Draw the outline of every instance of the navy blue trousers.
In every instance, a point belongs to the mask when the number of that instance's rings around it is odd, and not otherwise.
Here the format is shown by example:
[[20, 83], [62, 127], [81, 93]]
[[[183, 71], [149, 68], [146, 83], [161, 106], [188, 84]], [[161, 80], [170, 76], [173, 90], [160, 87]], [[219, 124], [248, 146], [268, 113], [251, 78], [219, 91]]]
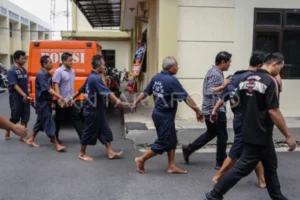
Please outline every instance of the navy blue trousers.
[[97, 139], [104, 145], [113, 141], [113, 135], [111, 130], [107, 122], [107, 120], [104, 112], [100, 111], [95, 111], [97, 112], [85, 112], [83, 113], [84, 121], [83, 129], [81, 139], [81, 145], [85, 146], [90, 145], [96, 145], [97, 141]]
[[232, 159], [239, 159], [242, 153], [243, 149], [242, 132], [242, 125], [241, 116], [240, 114], [236, 114], [234, 117], [233, 122], [233, 126], [235, 135], [234, 142], [231, 148], [229, 153], [229, 157]]
[[48, 137], [52, 137], [55, 136], [55, 123], [52, 116], [52, 111], [51, 104], [49, 103], [45, 103], [41, 104], [37, 103], [36, 106], [37, 121], [36, 122], [33, 129], [34, 132], [37, 133], [40, 131], [44, 131], [47, 135]]
[[151, 148], [152, 151], [158, 154], [163, 154], [164, 152], [168, 152], [176, 149], [178, 140], [177, 139], [175, 124], [175, 117], [176, 113], [172, 112], [162, 112], [155, 110], [154, 109], [152, 116], [153, 121], [156, 128], [157, 134], [157, 139], [154, 143]]
[[15, 124], [21, 121], [21, 123], [27, 123], [29, 122], [30, 114], [30, 105], [29, 103], [25, 103], [23, 102], [23, 98], [16, 95], [10, 95], [9, 97], [9, 101], [11, 112], [10, 122], [15, 123]]
[[243, 178], [249, 175], [261, 160], [264, 167], [264, 172], [267, 188], [271, 199], [276, 200], [288, 200], [281, 192], [281, 188], [277, 172], [277, 158], [273, 141], [270, 141], [268, 145], [263, 146], [244, 143], [242, 154], [240, 158], [236, 164], [224, 175], [214, 187], [212, 191], [205, 196], [209, 200], [222, 200], [224, 195], [236, 184]]
[[207, 131], [198, 137], [193, 143], [189, 144], [189, 148], [191, 152], [191, 153], [201, 148], [209, 142], [216, 137], [217, 137], [217, 152], [216, 161], [218, 165], [222, 165], [227, 156], [226, 152], [228, 136], [227, 129], [227, 120], [226, 113], [224, 112], [218, 112], [218, 117], [216, 122], [215, 123], [211, 123], [209, 119], [210, 116], [208, 115], [205, 116], [205, 122], [207, 127]]

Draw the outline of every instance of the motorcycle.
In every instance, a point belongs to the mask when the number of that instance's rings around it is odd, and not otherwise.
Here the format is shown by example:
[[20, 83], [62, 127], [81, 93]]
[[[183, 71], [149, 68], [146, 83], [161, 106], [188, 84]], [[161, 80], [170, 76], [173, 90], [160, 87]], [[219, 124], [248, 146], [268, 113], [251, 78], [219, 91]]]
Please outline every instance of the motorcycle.
[[[108, 67], [107, 69], [106, 76], [106, 84], [109, 89], [115, 94], [117, 98], [120, 98], [121, 94], [120, 87], [120, 74], [118, 70], [117, 69]], [[111, 107], [113, 106], [113, 102], [110, 100], [106, 101], [106, 107]]]
[[0, 68], [0, 87], [3, 88], [8, 88], [8, 82], [7, 75], [7, 71], [1, 63]]
[[121, 82], [128, 81], [128, 74], [129, 74], [127, 70], [126, 69], [125, 67], [124, 69], [121, 73], [121, 77], [120, 78]]

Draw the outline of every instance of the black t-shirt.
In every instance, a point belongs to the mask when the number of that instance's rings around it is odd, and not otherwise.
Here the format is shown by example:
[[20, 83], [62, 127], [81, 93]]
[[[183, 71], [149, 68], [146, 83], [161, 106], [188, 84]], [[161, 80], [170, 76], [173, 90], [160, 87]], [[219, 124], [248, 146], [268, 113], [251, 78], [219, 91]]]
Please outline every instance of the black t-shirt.
[[243, 125], [242, 129], [243, 141], [247, 143], [258, 145], [266, 145], [270, 142], [273, 142], [272, 139], [274, 124], [271, 119], [268, 110], [279, 108], [279, 88], [276, 79], [271, 76], [266, 70], [260, 69], [251, 75], [246, 78], [240, 84], [237, 92], [240, 98], [240, 102], [242, 107], [242, 115]]

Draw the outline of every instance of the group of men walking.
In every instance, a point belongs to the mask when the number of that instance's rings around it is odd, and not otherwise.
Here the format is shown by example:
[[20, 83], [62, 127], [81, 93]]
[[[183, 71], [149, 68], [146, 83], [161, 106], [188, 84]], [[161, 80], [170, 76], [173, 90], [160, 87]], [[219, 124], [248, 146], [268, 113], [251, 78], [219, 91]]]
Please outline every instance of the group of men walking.
[[[132, 108], [133, 112], [136, 104], [148, 95], [153, 95], [155, 104], [152, 116], [157, 132], [157, 139], [149, 150], [135, 159], [138, 172], [145, 173], [145, 162], [153, 156], [167, 152], [169, 162], [168, 173], [179, 173], [184, 174], [188, 172], [175, 166], [174, 158], [177, 141], [175, 125], [175, 118], [178, 101], [185, 101], [196, 113], [197, 120], [206, 123], [207, 131], [193, 142], [182, 147], [183, 157], [186, 163], [189, 164], [190, 156], [217, 136], [217, 152], [215, 169], [219, 170], [213, 179], [215, 185], [212, 191], [206, 194], [203, 200], [222, 200], [225, 193], [236, 184], [239, 180], [248, 175], [256, 168], [260, 188], [267, 187], [270, 197], [274, 200], [284, 200], [288, 199], [281, 193], [277, 172], [277, 159], [272, 136], [274, 123], [285, 137], [290, 151], [296, 149], [296, 141], [289, 131], [279, 108], [279, 96], [282, 86], [279, 74], [284, 65], [284, 56], [279, 53], [270, 53], [266, 55], [258, 50], [252, 53], [249, 69], [236, 72], [235, 74], [224, 79], [223, 71], [227, 71], [230, 66], [232, 54], [224, 51], [217, 54], [214, 65], [208, 72], [204, 80], [203, 89], [203, 97], [202, 112], [197, 106], [179, 82], [174, 76], [178, 70], [178, 63], [174, 57], [167, 57], [163, 62], [163, 71], [154, 76], [146, 88], [133, 104]], [[235, 137], [234, 142], [228, 157], [226, 151], [228, 135], [225, 101], [229, 101], [234, 115], [234, 127]]]
[[[186, 170], [178, 168], [175, 163], [175, 151], [177, 147], [177, 140], [175, 122], [178, 102], [184, 101], [195, 112], [197, 121], [206, 124], [208, 130], [193, 142], [182, 147], [184, 161], [189, 164], [191, 155], [217, 136], [216, 167], [218, 172], [213, 179], [215, 185], [213, 190], [205, 195], [204, 200], [223, 200], [223, 195], [241, 179], [249, 174], [255, 169], [258, 177], [259, 188], [267, 188], [271, 198], [277, 200], [283, 200], [288, 199], [281, 194], [277, 171], [277, 159], [272, 136], [274, 125], [282, 132], [291, 151], [296, 148], [295, 140], [288, 130], [284, 119], [279, 109], [279, 96], [282, 86], [279, 74], [284, 65], [284, 57], [279, 53], [270, 53], [266, 55], [262, 52], [256, 50], [251, 56], [249, 69], [238, 71], [232, 76], [224, 78], [223, 71], [227, 71], [230, 67], [232, 55], [227, 52], [223, 51], [217, 54], [214, 65], [208, 72], [203, 83], [203, 102], [201, 110], [183, 87], [175, 76], [178, 71], [178, 63], [174, 57], [165, 57], [162, 66], [163, 70], [152, 78], [150, 82], [144, 90], [132, 104], [131, 108], [133, 112], [139, 102], [147, 96], [152, 95], [155, 103], [152, 118], [157, 131], [157, 139], [150, 148], [142, 156], [135, 158], [138, 173], [146, 173], [145, 162], [152, 157], [158, 154], [168, 153], [168, 173], [187, 174]], [[34, 126], [32, 135], [26, 140], [23, 127], [11, 125], [19, 122], [26, 127], [30, 117], [29, 97], [27, 85], [27, 71], [23, 66], [26, 60], [25, 52], [17, 51], [14, 55], [16, 65], [8, 73], [11, 112], [10, 125], [4, 126], [7, 131], [4, 138], [10, 139], [10, 129], [20, 136], [20, 140], [34, 147], [39, 147], [34, 141], [39, 131], [44, 131], [55, 146], [56, 150], [60, 152], [66, 150], [59, 138], [60, 125], [63, 118], [70, 118], [81, 142], [81, 148], [78, 156], [81, 160], [90, 161], [94, 159], [86, 154], [87, 145], [95, 145], [98, 139], [107, 149], [107, 154], [109, 159], [121, 156], [123, 152], [115, 152], [112, 148], [113, 134], [107, 122], [104, 110], [103, 96], [109, 97], [121, 107], [125, 106], [124, 102], [117, 98], [106, 86], [102, 79], [105, 68], [105, 61], [101, 55], [95, 55], [91, 61], [92, 69], [91, 73], [82, 87], [74, 95], [74, 85], [75, 73], [72, 67], [72, 55], [68, 53], [62, 54], [62, 66], [55, 71], [53, 79], [49, 73], [53, 68], [52, 62], [49, 56], [42, 56], [40, 60], [41, 69], [36, 78], [36, 108], [37, 120]], [[234, 117], [233, 124], [235, 135], [234, 143], [227, 157], [226, 151], [228, 139], [226, 109], [224, 103], [229, 100]], [[83, 119], [74, 103], [77, 96], [84, 93], [86, 98], [83, 108]], [[52, 118], [51, 105], [53, 96], [57, 98], [56, 105], [56, 119]], [[55, 85], [52, 90], [52, 81]]]
[[[18, 134], [21, 138], [20, 140], [34, 147], [40, 147], [35, 142], [36, 137], [40, 131], [44, 131], [50, 139], [50, 141], [54, 144], [56, 151], [60, 152], [65, 151], [65, 146], [60, 145], [64, 142], [59, 139], [60, 125], [64, 119], [71, 119], [73, 125], [81, 142], [81, 148], [78, 156], [80, 160], [91, 161], [94, 159], [86, 154], [86, 149], [87, 145], [95, 145], [98, 139], [107, 149], [107, 154], [109, 159], [121, 156], [123, 152], [115, 152], [110, 145], [113, 140], [113, 135], [106, 119], [104, 105], [102, 96], [107, 96], [117, 103], [120, 107], [124, 107], [125, 104], [118, 99], [105, 85], [101, 77], [103, 77], [101, 74], [105, 72], [105, 62], [103, 56], [95, 55], [91, 61], [92, 69], [91, 73], [84, 84], [79, 91], [74, 94], [74, 87], [75, 73], [72, 67], [72, 54], [66, 52], [62, 54], [61, 58], [62, 62], [62, 66], [55, 71], [53, 77], [49, 74], [53, 67], [52, 59], [46, 54], [40, 58], [41, 69], [36, 76], [35, 85], [35, 105], [37, 117], [36, 122], [34, 126], [32, 135], [27, 140], [24, 134]], [[26, 61], [26, 56], [24, 51], [17, 51], [13, 54], [16, 65], [10, 69], [8, 74], [9, 86], [9, 99], [11, 111], [10, 123], [16, 124], [20, 122], [23, 127], [26, 127], [30, 117], [30, 100], [28, 90], [28, 75], [26, 70], [23, 66]], [[87, 99], [84, 104], [83, 109], [83, 114], [81, 115], [81, 111], [75, 104], [76, 97], [81, 93], [85, 94]], [[53, 97], [56, 98], [55, 106], [56, 110], [55, 120], [52, 116], [52, 107]], [[9, 141], [11, 128], [7, 128], [5, 138]], [[54, 89], [51, 87], [54, 83]]]

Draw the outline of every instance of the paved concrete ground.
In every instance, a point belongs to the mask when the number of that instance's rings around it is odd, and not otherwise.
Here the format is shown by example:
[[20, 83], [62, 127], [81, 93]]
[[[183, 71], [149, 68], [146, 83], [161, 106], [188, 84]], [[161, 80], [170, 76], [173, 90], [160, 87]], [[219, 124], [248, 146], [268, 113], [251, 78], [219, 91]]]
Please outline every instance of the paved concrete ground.
[[[134, 141], [136, 145], [147, 144], [151, 144], [157, 137], [155, 128], [151, 117], [152, 113], [152, 108], [147, 107], [139, 105], [137, 109], [136, 113], [132, 114], [129, 109], [125, 109], [124, 120], [126, 133], [126, 137]], [[192, 142], [207, 130], [205, 123], [200, 123], [195, 120], [197, 119], [185, 119], [177, 118], [175, 121], [176, 125], [177, 133], [179, 144], [188, 144]], [[293, 117], [291, 118], [285, 118], [287, 125], [292, 133], [300, 144], [300, 117]], [[228, 141], [229, 144], [232, 144], [234, 140], [234, 134], [232, 118], [229, 116], [227, 121]], [[273, 136], [275, 143], [281, 143], [286, 141], [284, 137], [279, 130], [275, 126]], [[213, 140], [207, 143], [211, 145], [215, 145], [217, 141], [215, 137]]]
[[[12, 141], [5, 141], [1, 139], [4, 131], [0, 131], [0, 200], [6, 200], [118, 200], [132, 200], [136, 199], [145, 200], [198, 200], [206, 192], [212, 188], [211, 178], [217, 172], [213, 169], [214, 165], [215, 155], [211, 153], [196, 154], [192, 156], [192, 165], [184, 166], [181, 153], [177, 155], [177, 162], [179, 166], [189, 170], [189, 175], [170, 175], [166, 174], [167, 161], [166, 155], [155, 157], [147, 163], [148, 174], [142, 175], [136, 173], [135, 168], [134, 157], [142, 154], [135, 150], [132, 141], [123, 139], [122, 134], [121, 116], [116, 112], [109, 115], [109, 119], [115, 138], [113, 145], [116, 149], [124, 151], [124, 159], [108, 161], [105, 155], [105, 150], [101, 144], [88, 149], [89, 154], [97, 159], [93, 162], [84, 162], [77, 159], [79, 147], [77, 135], [72, 127], [62, 128], [61, 137], [68, 149], [64, 154], [55, 152], [44, 132], [39, 134], [37, 141], [42, 147], [33, 148], [19, 142], [14, 135]], [[299, 157], [300, 153], [279, 153], [279, 172], [284, 194], [291, 200], [299, 199], [300, 193], [300, 187], [299, 183], [300, 173], [299, 169], [300, 163]], [[255, 175], [251, 175], [243, 180], [225, 196], [227, 200], [265, 200], [269, 199], [267, 191], [257, 189]], [[9, 117], [9, 110], [7, 94], [0, 94], [0, 114]], [[33, 113], [28, 129], [31, 130], [36, 117]]]

